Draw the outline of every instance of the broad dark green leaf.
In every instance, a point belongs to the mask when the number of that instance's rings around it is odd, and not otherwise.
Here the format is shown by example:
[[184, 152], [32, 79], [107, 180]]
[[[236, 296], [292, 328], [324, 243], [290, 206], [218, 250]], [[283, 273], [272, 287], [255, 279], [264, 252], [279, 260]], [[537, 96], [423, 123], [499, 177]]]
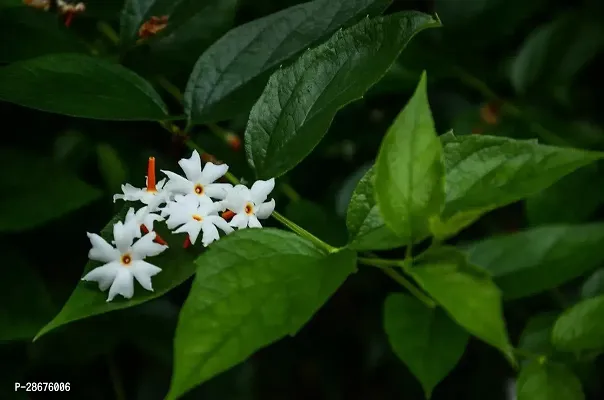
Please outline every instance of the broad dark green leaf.
[[0, 232], [15, 232], [31, 229], [54, 220], [93, 202], [102, 194], [100, 190], [88, 184], [69, 171], [45, 157], [14, 148], [5, 148], [0, 151], [0, 180], [3, 186], [4, 192], [0, 198]]
[[584, 283], [581, 290], [581, 294], [582, 298], [586, 299], [598, 296], [604, 294], [604, 268], [600, 268], [593, 273]]
[[404, 240], [396, 236], [385, 224], [376, 202], [374, 192], [374, 168], [371, 168], [358, 183], [354, 191], [348, 207], [347, 217], [346, 221], [349, 234], [349, 247], [356, 250], [383, 250], [404, 246]]
[[232, 234], [213, 244], [206, 253], [196, 260], [197, 268], [196, 277], [188, 298], [181, 311], [174, 344], [175, 352], [174, 371], [168, 399], [175, 399], [194, 387], [244, 360], [258, 350], [287, 335], [294, 335], [313, 315], [355, 269], [356, 254], [348, 249], [326, 255], [308, 241], [288, 232], [266, 228], [261, 230], [243, 230]]
[[520, 338], [518, 347], [531, 352], [535, 354], [548, 355], [554, 351], [553, 346], [551, 343], [551, 335], [553, 326], [558, 317], [558, 313], [548, 313], [540, 314], [531, 318], [523, 330]]
[[430, 235], [430, 220], [439, 216], [444, 199], [444, 169], [442, 159], [442, 146], [436, 132], [428, 102], [426, 76], [424, 72], [414, 94], [388, 131], [382, 142], [375, 168], [375, 194], [380, 212], [387, 226], [408, 244], [422, 239]]
[[426, 28], [438, 26], [437, 22], [428, 15], [415, 12], [404, 12], [374, 19], [367, 19], [343, 31], [339, 31], [325, 43], [304, 53], [296, 62], [275, 72], [271, 77], [261, 97], [252, 109], [245, 134], [245, 144], [248, 161], [255, 169], [258, 177], [263, 178], [280, 176], [291, 169], [310, 153], [326, 133], [337, 111], [347, 104], [362, 97], [373, 84], [380, 79], [396, 59], [408, 41], [417, 33]]
[[531, 225], [539, 225], [557, 223], [587, 223], [598, 207], [604, 204], [604, 172], [598, 162], [580, 168], [561, 179], [548, 188], [526, 199], [526, 213]]
[[255, 20], [231, 30], [201, 55], [194, 68], [187, 84], [184, 101], [186, 112], [192, 122], [197, 123], [216, 121], [229, 118], [247, 110], [259, 96], [270, 74], [274, 69], [343, 26], [349, 25], [368, 15], [378, 15], [390, 4], [391, 0], [316, 0], [288, 8], [277, 13]]
[[[538, 83], [547, 83], [551, 85], [565, 84], [573, 78], [591, 59], [595, 57], [604, 44], [604, 33], [599, 22], [584, 15], [566, 12], [548, 24], [538, 26], [526, 40], [513, 62], [510, 71], [510, 79], [516, 91], [522, 93], [533, 88]], [[559, 56], [564, 53], [564, 57]]]
[[587, 350], [604, 349], [604, 295], [585, 300], [567, 310], [559, 317], [554, 326], [552, 334], [552, 343], [560, 350], [576, 351]]
[[78, 39], [76, 35], [60, 24], [55, 14], [48, 13], [27, 7], [16, 7], [8, 9], [3, 9], [0, 13], [0, 38], [14, 38], [10, 40], [3, 40], [0, 50], [0, 62], [13, 62], [52, 53], [69, 52], [85, 52], [86, 48]]
[[40, 275], [23, 257], [7, 246], [0, 246], [3, 262], [2, 272], [3, 276], [0, 280], [0, 301], [2, 305], [2, 312], [0, 312], [0, 341], [32, 339], [37, 332], [52, 315], [55, 310], [52, 304], [50, 296]]
[[114, 120], [163, 120], [167, 115], [167, 109], [161, 98], [149, 83], [133, 72], [117, 64], [83, 55], [69, 54], [53, 54], [15, 63], [0, 69], [0, 99], [39, 110], [78, 117]]
[[[156, 232], [168, 243], [169, 248], [159, 255], [149, 260], [152, 264], [162, 268], [161, 272], [153, 277], [153, 292], [145, 290], [135, 282], [134, 296], [129, 300], [118, 296], [111, 302], [107, 302], [107, 291], [101, 292], [96, 283], [80, 281], [58, 315], [38, 332], [36, 339], [54, 329], [74, 321], [105, 313], [138, 305], [163, 295], [179, 285], [192, 276], [195, 271], [194, 259], [202, 252], [202, 246], [193, 246], [187, 249], [183, 249], [184, 236], [171, 234], [164, 224], [156, 223], [154, 227]], [[118, 221], [122, 221], [131, 205], [127, 205], [105, 227], [99, 234], [108, 241], [113, 240], [113, 225]], [[93, 269], [103, 264], [95, 261], [89, 261], [84, 268], [83, 276]]]
[[533, 361], [522, 368], [519, 375], [517, 383], [517, 400], [583, 400], [585, 397], [579, 379], [565, 365], [548, 362], [542, 363], [538, 361]]
[[391, 346], [396, 355], [404, 362], [421, 383], [427, 398], [430, 398], [434, 387], [448, 375], [462, 357], [469, 338], [468, 334], [454, 322], [439, 308], [429, 308], [415, 298], [400, 294], [392, 294], [386, 299], [384, 311], [384, 327]]
[[444, 247], [428, 251], [419, 258], [420, 265], [412, 268], [412, 275], [419, 285], [439, 303], [456, 322], [476, 337], [497, 348], [514, 364], [514, 357], [507, 333], [503, 312], [501, 293], [485, 271], [467, 262], [465, 255], [454, 248]]
[[114, 192], [119, 192], [120, 186], [127, 179], [125, 166], [116, 150], [110, 145], [106, 143], [99, 143], [96, 147], [98, 167], [104, 179], [108, 189]]
[[506, 299], [513, 299], [528, 296], [545, 290], [554, 288], [572, 279], [580, 276], [600, 266], [604, 260], [602, 249], [604, 245], [604, 222], [580, 225], [559, 225], [545, 226], [509, 235], [490, 238], [472, 245], [469, 250], [469, 258], [471, 262], [484, 268], [490, 272], [497, 284], [502, 290]]
[[602, 153], [585, 151], [569, 148], [556, 147], [538, 144], [536, 140], [520, 140], [484, 135], [474, 135], [460, 136], [448, 135], [444, 144], [444, 156], [446, 171], [446, 201], [441, 220], [438, 224], [441, 231], [440, 236], [447, 236], [457, 232], [474, 221], [486, 212], [536, 194], [578, 168], [591, 163], [603, 157]]

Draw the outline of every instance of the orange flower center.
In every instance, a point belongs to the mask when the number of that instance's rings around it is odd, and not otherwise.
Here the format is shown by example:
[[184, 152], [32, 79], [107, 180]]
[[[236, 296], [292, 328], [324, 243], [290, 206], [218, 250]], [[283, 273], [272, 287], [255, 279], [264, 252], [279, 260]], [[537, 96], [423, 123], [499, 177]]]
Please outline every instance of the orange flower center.
[[252, 204], [251, 203], [247, 203], [244, 210], [247, 215], [252, 215], [254, 212], [254, 208]]
[[203, 185], [199, 184], [197, 184], [194, 189], [194, 192], [198, 195], [203, 195], [204, 193], [204, 189]]
[[121, 258], [121, 262], [124, 266], [128, 266], [131, 264], [132, 260], [130, 255], [128, 254], [123, 254]]
[[204, 219], [199, 215], [196, 214], [192, 216], [193, 219], [199, 222], [200, 222]]

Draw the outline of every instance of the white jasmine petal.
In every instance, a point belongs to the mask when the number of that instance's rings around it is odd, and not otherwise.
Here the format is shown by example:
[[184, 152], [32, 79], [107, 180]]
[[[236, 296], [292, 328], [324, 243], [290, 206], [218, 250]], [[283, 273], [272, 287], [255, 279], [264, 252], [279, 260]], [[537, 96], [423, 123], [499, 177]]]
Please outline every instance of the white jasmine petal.
[[95, 268], [86, 274], [81, 280], [86, 281], [91, 281], [98, 282], [100, 291], [105, 291], [111, 284], [114, 280], [120, 267], [120, 264], [116, 262], [111, 262], [99, 267]]
[[229, 223], [230, 226], [235, 227], [239, 229], [242, 229], [247, 227], [249, 218], [245, 213], [239, 213], [241, 214], [236, 214]]
[[156, 237], [156, 232], [149, 232], [140, 239], [135, 243], [131, 247], [132, 258], [135, 260], [141, 260], [147, 257], [152, 257], [157, 255], [161, 253], [166, 250], [169, 246], [158, 244], [153, 241]]
[[122, 253], [125, 253], [131, 245], [135, 237], [133, 225], [134, 225], [133, 221], [129, 221], [126, 227], [120, 220], [114, 225], [113, 230], [114, 240], [118, 250]]
[[176, 233], [187, 233], [189, 237], [191, 244], [195, 244], [197, 238], [202, 228], [202, 224], [196, 221], [192, 220], [193, 221], [188, 222], [173, 232]]
[[204, 218], [204, 220], [211, 223], [221, 230], [227, 234], [231, 233], [233, 232], [233, 228], [222, 218], [218, 216], [208, 216]]
[[251, 228], [261, 228], [262, 226], [260, 222], [256, 216], [254, 215], [250, 215], [249, 218], [248, 222], [248, 226]]
[[108, 243], [100, 236], [96, 234], [88, 233], [87, 234], [92, 246], [87, 256], [92, 260], [104, 262], [108, 263], [116, 259], [119, 255], [119, 251], [112, 246]]
[[225, 198], [228, 194], [228, 190], [233, 186], [227, 183], [212, 183], [210, 184], [206, 184], [204, 187], [206, 195], [213, 198], [221, 200]]
[[171, 171], [161, 170], [161, 172], [168, 176], [169, 180], [166, 184], [166, 189], [172, 191], [178, 192], [186, 194], [191, 192], [194, 187], [194, 183]]
[[133, 280], [133, 276], [131, 272], [128, 268], [119, 268], [117, 272], [116, 276], [110, 288], [108, 297], [107, 302], [112, 301], [115, 296], [119, 294], [125, 298], [129, 299], [133, 296], [134, 288]]
[[256, 209], [256, 210], [255, 214], [257, 218], [264, 219], [268, 218], [272, 213], [273, 212], [275, 207], [275, 203], [274, 199], [272, 199], [268, 202], [266, 202], [259, 205]]
[[217, 229], [214, 224], [213, 224], [209, 222], [204, 222], [201, 224], [201, 228], [203, 231], [202, 244], [206, 247], [211, 243], [214, 241], [219, 239], [219, 234]]
[[252, 186], [250, 190], [251, 194], [251, 198], [254, 203], [259, 204], [263, 203], [267, 199], [268, 195], [274, 189], [275, 183], [274, 177], [266, 181], [259, 180], [255, 182]]
[[195, 149], [189, 159], [181, 159], [178, 163], [184, 172], [187, 180], [195, 182], [200, 181], [202, 176], [201, 165], [201, 161], [199, 153]]
[[250, 192], [248, 188], [242, 185], [237, 185], [228, 192], [228, 196], [225, 199], [223, 205], [228, 209], [232, 211], [237, 214], [244, 213], [245, 211], [245, 207], [247, 202], [251, 201], [251, 197]]
[[216, 180], [225, 175], [229, 168], [227, 164], [223, 164], [217, 165], [210, 162], [207, 162], [201, 172], [201, 177], [200, 182], [207, 184], [215, 182]]
[[136, 260], [138, 261], [134, 261], [132, 266], [130, 269], [134, 277], [145, 290], [153, 291], [151, 277], [157, 274], [162, 271], [162, 269], [151, 264], [141, 260]]

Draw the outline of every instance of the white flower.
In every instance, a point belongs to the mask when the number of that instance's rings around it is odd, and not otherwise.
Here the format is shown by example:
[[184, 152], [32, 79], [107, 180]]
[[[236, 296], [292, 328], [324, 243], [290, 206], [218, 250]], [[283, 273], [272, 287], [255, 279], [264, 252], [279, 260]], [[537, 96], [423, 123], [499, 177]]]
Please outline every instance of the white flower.
[[134, 208], [130, 208], [125, 218], [124, 226], [132, 226], [135, 231], [132, 236], [140, 239], [141, 235], [141, 228], [145, 229], [145, 233], [153, 231], [153, 225], [155, 221], [163, 221], [164, 219], [160, 215], [150, 212], [148, 206], [144, 206], [135, 212]]
[[226, 173], [229, 167], [226, 164], [216, 165], [210, 162], [206, 163], [202, 171], [200, 155], [195, 149], [189, 159], [181, 159], [178, 163], [185, 173], [186, 179], [179, 175], [170, 171], [161, 171], [168, 176], [169, 180], [166, 185], [166, 189], [173, 192], [184, 194], [194, 194], [200, 198], [206, 196], [221, 200], [225, 198], [228, 190], [233, 186], [227, 183], [213, 183]]
[[133, 295], [134, 290], [133, 277], [137, 280], [144, 289], [153, 291], [151, 277], [160, 272], [162, 269], [143, 260], [147, 257], [155, 256], [166, 250], [168, 246], [158, 244], [154, 242], [156, 236], [155, 232], [150, 232], [132, 244], [135, 236], [135, 222], [132, 218], [125, 226], [121, 221], [113, 226], [113, 234], [116, 247], [114, 247], [97, 234], [87, 233], [92, 246], [88, 256], [92, 260], [104, 262], [105, 264], [92, 270], [81, 279], [85, 281], [98, 281], [100, 291], [104, 291], [110, 287], [107, 302], [111, 302], [118, 293], [129, 300]]
[[146, 176], [145, 187], [143, 188], [137, 188], [130, 184], [121, 185], [121, 187], [123, 194], [117, 194], [113, 196], [113, 201], [115, 202], [119, 199], [127, 201], [140, 201], [148, 206], [151, 212], [156, 210], [159, 205], [167, 201], [168, 201], [170, 193], [164, 188], [167, 179], [163, 179], [156, 183], [155, 174], [155, 158], [150, 156], [148, 163], [148, 175]]
[[238, 185], [230, 190], [225, 200], [220, 203], [221, 210], [227, 209], [232, 211], [235, 215], [230, 222], [229, 225], [240, 229], [248, 227], [255, 228], [263, 227], [258, 219], [266, 219], [271, 215], [275, 207], [275, 202], [273, 198], [269, 202], [265, 202], [269, 194], [273, 189], [275, 184], [274, 177], [269, 180], [265, 181], [259, 180], [254, 183], [250, 189], [242, 185]]
[[209, 197], [203, 196], [199, 197], [195, 195], [190, 194], [185, 196], [178, 196], [174, 202], [170, 202], [164, 209], [169, 216], [166, 222], [169, 229], [173, 229], [180, 226], [174, 233], [188, 233], [191, 244], [195, 243], [200, 232], [203, 231], [202, 244], [207, 246], [214, 241], [219, 239], [219, 234], [217, 227], [226, 233], [231, 233], [233, 230], [224, 219], [218, 216], [218, 211], [216, 206]]

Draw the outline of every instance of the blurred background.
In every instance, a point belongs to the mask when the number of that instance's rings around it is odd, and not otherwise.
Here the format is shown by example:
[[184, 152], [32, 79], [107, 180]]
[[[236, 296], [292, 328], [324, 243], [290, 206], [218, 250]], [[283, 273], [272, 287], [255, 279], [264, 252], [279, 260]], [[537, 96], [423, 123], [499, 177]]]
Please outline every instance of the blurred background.
[[[173, 330], [190, 282], [147, 304], [69, 324], [32, 343], [31, 339], [60, 309], [81, 277], [90, 244], [84, 232], [98, 232], [122, 205], [111, 202], [123, 181], [143, 187], [147, 156], [154, 155], [162, 168], [177, 169], [176, 162], [191, 153], [159, 125], [151, 122], [109, 122], [72, 118], [0, 103], [3, 136], [0, 160], [0, 357], [5, 368], [0, 377], [0, 399], [53, 398], [50, 394], [13, 393], [14, 381], [71, 382], [71, 391], [54, 397], [81, 399], [161, 399], [166, 394], [171, 374]], [[365, 97], [339, 112], [327, 136], [307, 159], [281, 180], [291, 186], [276, 192], [277, 210], [332, 245], [346, 244], [345, 218], [348, 201], [357, 182], [373, 161], [385, 131], [408, 100], [423, 69], [428, 70], [430, 103], [440, 134], [452, 129], [458, 134], [485, 134], [538, 139], [540, 143], [604, 151], [604, 96], [599, 75], [604, 71], [604, 3], [597, 0], [395, 0], [387, 12], [409, 9], [438, 14], [445, 27], [422, 32], [409, 45], [393, 68]], [[286, 338], [258, 352], [246, 362], [200, 386], [183, 398], [212, 400], [283, 399], [423, 399], [419, 383], [391, 351], [382, 327], [382, 304], [387, 294], [400, 288], [374, 269], [361, 267], [295, 338]], [[155, 83], [176, 114], [182, 113], [165, 80], [182, 91], [194, 62], [206, 47], [231, 28], [301, 2], [290, 0], [243, 0], [198, 22], [204, 31], [193, 41], [176, 41], [163, 46], [141, 46], [131, 53], [120, 56], [105, 23], [118, 30], [122, 0], [94, 0], [86, 2], [87, 11], [74, 19], [68, 30], [56, 14], [45, 13], [13, 0], [0, 0], [0, 64], [8, 63], [50, 53], [87, 51], [122, 63]], [[490, 235], [553, 222], [584, 222], [603, 218], [604, 184], [601, 164], [582, 168], [532, 199], [489, 213], [451, 242], [460, 244]], [[496, 350], [473, 339], [456, 369], [434, 391], [433, 399], [509, 399], [514, 372]], [[247, 118], [245, 114], [213, 126], [194, 129], [192, 138], [216, 158], [228, 162], [234, 175], [252, 180], [241, 142]], [[506, 316], [513, 343], [518, 344], [528, 320], [536, 314], [559, 309], [560, 302], [572, 300], [581, 288], [577, 281], [560, 288], [558, 299], [545, 294], [506, 304]], [[604, 364], [600, 361], [574, 366], [589, 399], [604, 399]]]

